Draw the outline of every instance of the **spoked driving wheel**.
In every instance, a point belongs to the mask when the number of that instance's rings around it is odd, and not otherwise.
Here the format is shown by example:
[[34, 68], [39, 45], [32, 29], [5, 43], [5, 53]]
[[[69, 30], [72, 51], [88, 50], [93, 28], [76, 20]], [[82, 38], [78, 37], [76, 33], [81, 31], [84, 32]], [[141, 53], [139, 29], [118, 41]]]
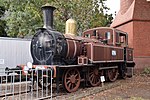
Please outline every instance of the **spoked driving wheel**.
[[89, 71], [88, 77], [89, 79], [89, 83], [90, 81], [91, 86], [96, 86], [100, 85], [101, 82], [100, 77], [102, 74], [103, 76], [103, 71], [101, 70], [100, 72], [98, 68], [91, 67]]
[[81, 82], [80, 78], [80, 74], [78, 70], [79, 69], [73, 68], [69, 68], [64, 74], [64, 79], [63, 83], [64, 81], [64, 86], [67, 91], [70, 92], [74, 92], [78, 89], [80, 85], [80, 80]]
[[107, 70], [107, 73], [109, 81], [113, 82], [114, 81], [117, 79], [118, 75], [118, 69], [116, 68], [111, 69]]

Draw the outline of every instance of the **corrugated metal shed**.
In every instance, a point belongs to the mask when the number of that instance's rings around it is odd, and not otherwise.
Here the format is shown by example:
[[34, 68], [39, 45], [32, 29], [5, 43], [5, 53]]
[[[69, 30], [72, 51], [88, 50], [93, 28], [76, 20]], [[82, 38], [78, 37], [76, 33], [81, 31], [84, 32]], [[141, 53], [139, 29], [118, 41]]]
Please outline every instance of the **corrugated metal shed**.
[[12, 38], [0, 37], [0, 71], [4, 70], [6, 67], [13, 68], [17, 66], [15, 65], [25, 64], [30, 61], [31, 62], [33, 62], [30, 51], [30, 46], [31, 40], [29, 39], [24, 39]]

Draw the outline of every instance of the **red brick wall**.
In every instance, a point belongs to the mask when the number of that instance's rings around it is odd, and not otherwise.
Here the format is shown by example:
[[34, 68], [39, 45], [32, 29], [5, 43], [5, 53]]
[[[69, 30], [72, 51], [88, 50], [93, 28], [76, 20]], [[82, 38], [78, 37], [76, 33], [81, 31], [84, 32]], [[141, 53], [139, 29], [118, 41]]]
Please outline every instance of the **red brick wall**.
[[142, 21], [132, 21], [118, 27], [116, 28], [123, 31], [124, 31], [128, 33], [128, 38], [129, 46], [134, 48], [134, 62], [136, 63], [135, 70], [136, 68], [136, 73], [141, 71], [142, 70], [146, 67], [150, 67], [150, 22], [146, 21], [148, 22]]
[[123, 31], [124, 31], [128, 33], [128, 38], [129, 46], [134, 48], [134, 57], [150, 57], [150, 22], [146, 21], [148, 22], [144, 21], [132, 21], [134, 22], [130, 22], [116, 28]]
[[150, 67], [150, 56], [149, 58], [147, 57], [136, 57], [138, 58], [134, 58], [134, 61], [136, 65], [135, 68], [136, 70], [140, 71], [147, 67]]
[[138, 69], [142, 69], [149, 66], [150, 68], [150, 2], [148, 2], [145, 0], [120, 0], [121, 2], [121, 6], [120, 10], [117, 15], [114, 21], [111, 25], [111, 27], [113, 27], [119, 29], [128, 33], [129, 39], [128, 37], [129, 42], [129, 46], [134, 48], [134, 60], [136, 64], [135, 68]]
[[120, 8], [121, 14], [124, 14], [129, 8], [134, 0], [120, 0]]
[[134, 21], [133, 24], [134, 27], [133, 28], [134, 32], [133, 30], [134, 37], [133, 39], [134, 41], [133, 40], [134, 47], [134, 57], [150, 57], [150, 20], [149, 22], [147, 21]]

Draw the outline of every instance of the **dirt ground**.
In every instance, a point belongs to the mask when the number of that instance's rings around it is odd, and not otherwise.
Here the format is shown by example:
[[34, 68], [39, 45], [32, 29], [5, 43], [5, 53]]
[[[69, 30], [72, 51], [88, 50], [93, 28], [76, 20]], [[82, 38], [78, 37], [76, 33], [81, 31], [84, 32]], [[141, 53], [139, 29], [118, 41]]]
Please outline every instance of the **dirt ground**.
[[131, 78], [127, 78], [126, 80], [121, 80], [120, 85], [116, 87], [106, 90], [103, 91], [86, 97], [84, 97], [81, 99], [79, 100], [150, 100], [150, 76], [144, 75], [136, 75]]
[[[52, 100], [150, 100], [150, 75], [143, 75], [139, 74], [141, 75], [135, 75], [131, 78], [127, 78], [126, 80], [120, 79], [114, 82], [106, 82], [102, 88], [101, 86], [95, 87], [85, 87], [81, 86], [76, 92], [72, 93], [66, 93], [61, 87], [60, 91], [61, 90], [59, 94], [56, 97], [55, 94], [56, 94], [54, 91], [53, 96], [54, 96]], [[43, 93], [41, 92], [39, 91], [39, 93]], [[48, 100], [50, 99], [46, 99], [44, 100]], [[9, 99], [7, 100], [12, 100], [10, 99]], [[30, 97], [29, 95], [28, 97]], [[35, 96], [36, 98], [36, 95]], [[0, 99], [1, 100], [1, 97]]]

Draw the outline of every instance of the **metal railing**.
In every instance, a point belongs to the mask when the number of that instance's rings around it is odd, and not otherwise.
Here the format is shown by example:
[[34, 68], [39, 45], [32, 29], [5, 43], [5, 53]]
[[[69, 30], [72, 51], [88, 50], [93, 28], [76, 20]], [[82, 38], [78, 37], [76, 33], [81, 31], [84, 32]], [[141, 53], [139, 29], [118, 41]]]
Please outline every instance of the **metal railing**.
[[24, 74], [24, 71], [20, 70], [15, 70], [3, 72], [0, 72], [0, 100], [30, 100], [45, 99], [47, 98], [52, 100], [52, 70], [50, 69], [41, 69], [39, 70], [31, 69], [29, 73], [28, 71], [28, 74]]

